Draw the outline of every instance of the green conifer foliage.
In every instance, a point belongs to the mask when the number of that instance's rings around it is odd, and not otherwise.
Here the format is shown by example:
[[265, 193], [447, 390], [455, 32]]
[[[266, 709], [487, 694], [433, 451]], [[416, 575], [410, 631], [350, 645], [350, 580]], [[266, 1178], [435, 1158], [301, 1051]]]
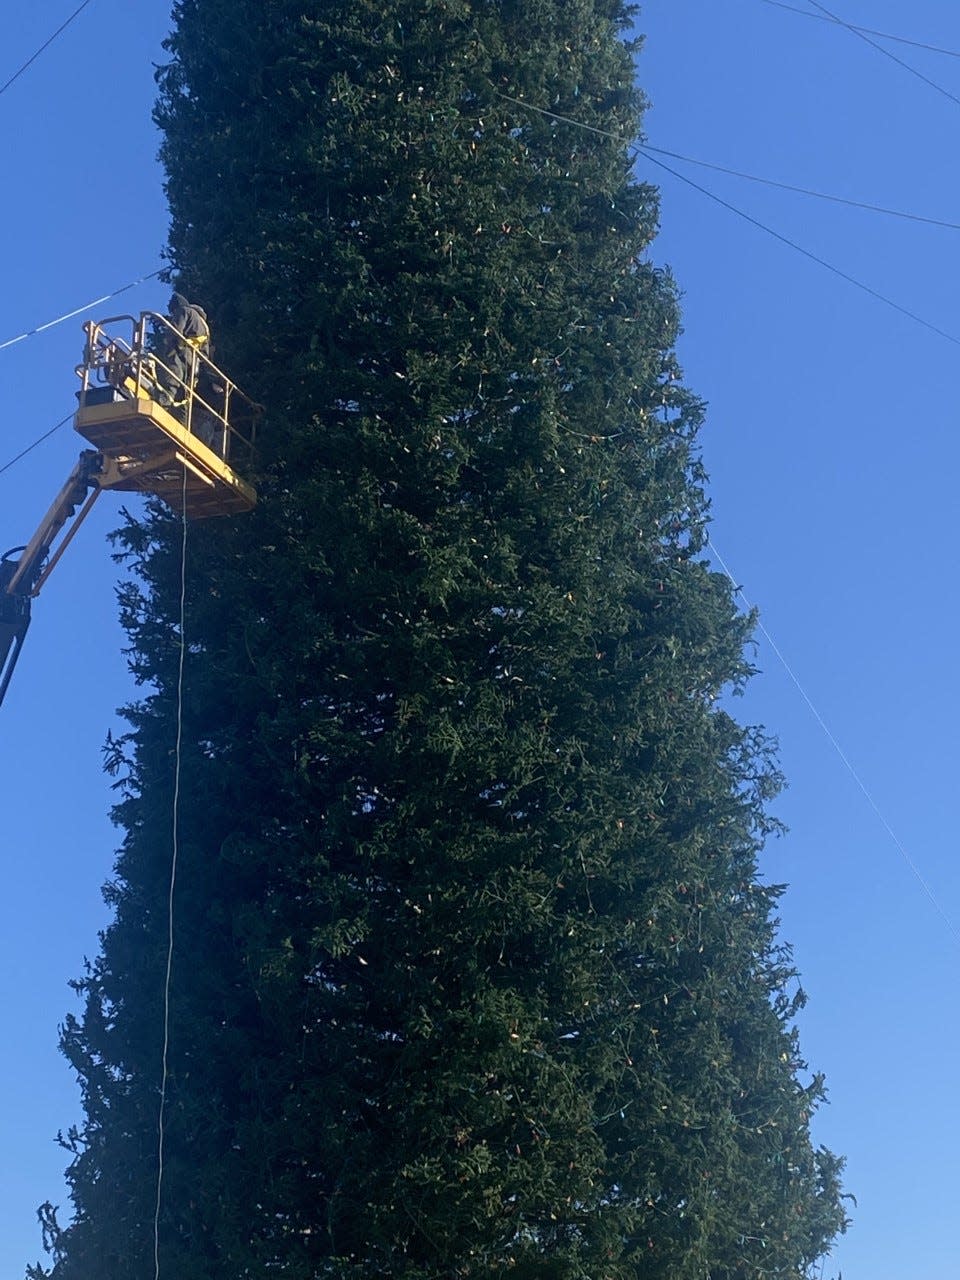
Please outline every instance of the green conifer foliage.
[[[210, 313], [219, 361], [264, 407], [255, 513], [188, 528], [183, 743], [160, 1254], [162, 1276], [442, 1280], [732, 1280], [806, 1276], [843, 1223], [836, 1158], [811, 1146], [809, 1120], [823, 1090], [797, 1057], [790, 960], [774, 934], [777, 891], [758, 879], [756, 860], [779, 779], [763, 735], [737, 725], [717, 699], [746, 678], [749, 625], [702, 554], [707, 503], [694, 442], [702, 407], [678, 380], [676, 293], [645, 255], [656, 228], [657, 194], [630, 174], [642, 108], [621, 0], [179, 0], [159, 101], [177, 280]], [[121, 597], [142, 699], [130, 709], [131, 735], [111, 748], [123, 842], [109, 896], [116, 915], [84, 980], [85, 1015], [66, 1024], [65, 1049], [82, 1082], [87, 1122], [70, 1144], [73, 1223], [44, 1214], [56, 1280], [116, 1280], [151, 1274], [179, 650], [181, 525], [160, 508], [119, 535], [135, 576]]]

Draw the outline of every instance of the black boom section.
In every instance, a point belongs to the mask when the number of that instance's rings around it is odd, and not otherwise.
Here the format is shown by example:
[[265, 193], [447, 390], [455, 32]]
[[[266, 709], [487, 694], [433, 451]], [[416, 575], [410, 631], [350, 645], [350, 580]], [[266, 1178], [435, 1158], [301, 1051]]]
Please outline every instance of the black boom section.
[[24, 639], [29, 626], [31, 601], [29, 595], [9, 594], [8, 587], [17, 567], [17, 562], [5, 557], [0, 562], [0, 704], [2, 704], [12, 675], [21, 651]]

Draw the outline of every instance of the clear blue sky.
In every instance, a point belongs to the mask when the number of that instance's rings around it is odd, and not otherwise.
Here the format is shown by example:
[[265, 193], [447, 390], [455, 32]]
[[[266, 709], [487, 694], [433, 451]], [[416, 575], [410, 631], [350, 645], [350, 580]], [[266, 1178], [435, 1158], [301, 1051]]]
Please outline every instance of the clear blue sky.
[[[643, 160], [638, 171], [663, 187], [662, 231], [653, 256], [673, 269], [684, 295], [686, 379], [710, 404], [702, 445], [711, 479], [716, 545], [949, 920], [938, 912], [766, 641], [756, 651], [761, 672], [738, 711], [779, 735], [790, 788], [777, 807], [791, 833], [766, 851], [764, 875], [790, 884], [781, 915], [811, 1000], [800, 1025], [807, 1060], [827, 1073], [832, 1103], [817, 1120], [817, 1137], [848, 1156], [855, 1222], [825, 1273], [882, 1280], [940, 1280], [954, 1271], [952, 1167], [960, 1136], [953, 978], [960, 952], [960, 866], [954, 852], [958, 765], [956, 647], [960, 589], [954, 569], [960, 409], [956, 346], [874, 300]], [[125, 672], [106, 532], [117, 523], [118, 500], [105, 496], [35, 607], [32, 632], [0, 718], [0, 771], [6, 892], [0, 897], [0, 998], [5, 1030], [0, 1069], [0, 1280], [16, 1280], [41, 1250], [33, 1211], [45, 1197], [65, 1205], [55, 1133], [80, 1117], [76, 1087], [56, 1050], [57, 1024], [74, 1004], [66, 983], [95, 952], [115, 840], [99, 752], [117, 705], [134, 694]], [[960, 107], [845, 30], [760, 0], [649, 0], [638, 22], [648, 38], [639, 77], [653, 104], [646, 125], [650, 143], [737, 170], [960, 223], [955, 146]], [[95, 0], [0, 100], [0, 146], [6, 193], [0, 212], [6, 267], [0, 310], [0, 343], [160, 267], [167, 219], [149, 109], [169, 10], [166, 0]], [[957, 287], [960, 234], [781, 192], [667, 160], [699, 184], [960, 340]], [[78, 318], [0, 352], [0, 465], [71, 410], [81, 339]], [[27, 540], [82, 444], [67, 427], [0, 478], [0, 551]], [[844, 19], [960, 51], [960, 9], [950, 0], [843, 0]], [[46, 0], [5, 14], [0, 84], [69, 16], [77, 0]], [[960, 59], [887, 43], [885, 47], [960, 98]], [[167, 292], [154, 281], [96, 310], [100, 314], [162, 306]]]

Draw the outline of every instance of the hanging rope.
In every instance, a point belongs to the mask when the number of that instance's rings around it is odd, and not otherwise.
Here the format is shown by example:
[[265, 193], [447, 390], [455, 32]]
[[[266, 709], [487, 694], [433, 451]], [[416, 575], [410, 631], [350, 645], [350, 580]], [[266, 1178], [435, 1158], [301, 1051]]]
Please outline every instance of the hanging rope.
[[187, 545], [187, 468], [183, 468], [180, 583], [179, 636], [173, 809], [172, 822], [172, 856], [168, 898], [168, 939], [163, 998], [163, 1038], [161, 1084], [158, 1120], [158, 1165], [153, 1237], [154, 1245], [154, 1279], [160, 1280], [160, 1224], [164, 1170], [164, 1154], [166, 1096], [169, 1071], [168, 1062], [170, 1035], [170, 1001], [174, 940], [174, 900], [179, 852], [179, 820], [183, 715], [183, 682], [186, 647], [185, 640], [186, 557]]

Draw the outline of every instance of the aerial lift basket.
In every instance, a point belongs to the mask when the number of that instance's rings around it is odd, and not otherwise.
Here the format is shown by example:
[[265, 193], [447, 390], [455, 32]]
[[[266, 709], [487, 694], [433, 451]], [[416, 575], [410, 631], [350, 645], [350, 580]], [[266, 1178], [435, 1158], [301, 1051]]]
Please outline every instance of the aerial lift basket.
[[121, 316], [83, 325], [87, 336], [83, 363], [77, 370], [81, 383], [75, 429], [113, 465], [99, 487], [157, 495], [182, 514], [186, 475], [186, 515], [192, 519], [246, 512], [256, 505], [256, 492], [233, 468], [251, 465], [258, 408], [202, 351], [181, 336], [159, 313], [143, 312], [139, 317]]

